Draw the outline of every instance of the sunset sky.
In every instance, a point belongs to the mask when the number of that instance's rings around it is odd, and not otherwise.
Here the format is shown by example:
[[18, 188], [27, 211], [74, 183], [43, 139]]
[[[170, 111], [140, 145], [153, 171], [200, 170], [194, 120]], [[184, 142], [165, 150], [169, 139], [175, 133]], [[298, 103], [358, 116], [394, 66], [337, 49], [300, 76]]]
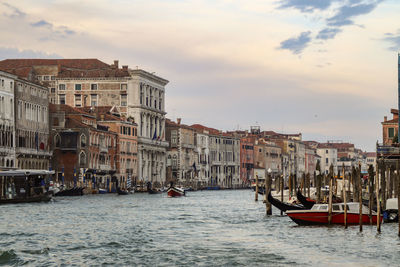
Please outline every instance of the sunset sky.
[[166, 88], [166, 105], [167, 117], [173, 119], [181, 117], [184, 124], [199, 123], [224, 130], [249, 129], [250, 125], [259, 125], [262, 129], [288, 133], [303, 133], [303, 139], [320, 141], [337, 140], [353, 143], [363, 150], [374, 151], [376, 141], [382, 139], [380, 123], [385, 115], [390, 116], [390, 108], [397, 108], [397, 53], [400, 49], [400, 2], [396, 0], [188, 0], [109, 0], [71, 1], [46, 0], [6, 1], [0, 0], [0, 59], [13, 58], [97, 58], [110, 64], [116, 59], [123, 65], [152, 72], [170, 81]]

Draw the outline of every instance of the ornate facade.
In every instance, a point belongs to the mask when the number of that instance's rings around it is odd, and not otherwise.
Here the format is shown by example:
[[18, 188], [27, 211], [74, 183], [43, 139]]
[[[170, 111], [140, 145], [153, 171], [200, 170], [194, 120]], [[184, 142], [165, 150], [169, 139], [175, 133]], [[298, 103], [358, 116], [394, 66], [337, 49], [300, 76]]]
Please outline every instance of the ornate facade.
[[14, 82], [17, 77], [8, 73], [0, 71], [0, 137], [0, 169], [6, 169], [15, 167], [15, 128], [14, 105]]
[[138, 178], [144, 182], [150, 182], [160, 184], [164, 184], [166, 180], [166, 149], [169, 143], [165, 141], [165, 87], [168, 81], [151, 73], [142, 70], [129, 70], [131, 78], [128, 83], [128, 107], [127, 109], [128, 117], [133, 117], [138, 126]]

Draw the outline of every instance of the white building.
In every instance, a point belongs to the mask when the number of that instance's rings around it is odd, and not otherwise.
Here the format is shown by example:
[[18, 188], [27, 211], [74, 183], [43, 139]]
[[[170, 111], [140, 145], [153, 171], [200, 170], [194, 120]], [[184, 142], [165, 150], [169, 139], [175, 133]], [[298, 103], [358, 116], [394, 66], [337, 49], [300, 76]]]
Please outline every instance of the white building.
[[210, 173], [209, 154], [209, 137], [207, 133], [208, 132], [202, 132], [198, 131], [196, 134], [196, 147], [195, 149], [198, 156], [197, 166], [198, 175], [198, 179], [200, 183], [205, 185], [209, 184]]
[[322, 144], [319, 144], [317, 148], [317, 155], [321, 156], [320, 162], [321, 172], [327, 174], [329, 173], [329, 169], [332, 163], [334, 169], [334, 173], [336, 174], [338, 169], [337, 166], [337, 149], [335, 148], [329, 147]]
[[129, 71], [131, 77], [128, 81], [127, 100], [128, 105], [127, 110], [128, 117], [133, 117], [138, 126], [138, 179], [144, 181], [157, 182], [163, 184], [166, 178], [166, 149], [169, 143], [165, 141], [165, 87], [168, 81], [144, 70], [137, 69]]
[[15, 155], [15, 133], [14, 100], [14, 89], [16, 76], [2, 71], [0, 71], [0, 130], [1, 128], [0, 137], [0, 168], [11, 168], [15, 167], [16, 156]]

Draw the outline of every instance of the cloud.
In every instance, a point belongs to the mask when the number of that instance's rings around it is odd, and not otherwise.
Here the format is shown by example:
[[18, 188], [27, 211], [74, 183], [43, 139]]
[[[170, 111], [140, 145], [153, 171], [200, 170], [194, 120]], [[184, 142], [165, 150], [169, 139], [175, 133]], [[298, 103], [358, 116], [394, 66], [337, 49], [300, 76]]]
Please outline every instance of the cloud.
[[280, 43], [280, 49], [286, 49], [292, 51], [293, 54], [300, 54], [307, 46], [311, 41], [312, 40], [310, 36], [312, 32], [308, 31], [306, 32], [301, 32], [300, 36], [288, 39]]
[[26, 13], [23, 12], [19, 9], [7, 3], [2, 3], [6, 8], [6, 12], [2, 13], [6, 16], [12, 18], [21, 18], [26, 16]]
[[328, 25], [331, 26], [336, 26], [338, 27], [355, 24], [352, 18], [372, 12], [382, 0], [377, 0], [372, 2], [366, 3], [358, 3], [361, 1], [351, 1], [350, 5], [342, 5], [334, 16], [329, 18], [326, 20]]
[[397, 30], [399, 31], [395, 34], [391, 33], [384, 33], [385, 37], [381, 39], [391, 44], [393, 46], [389, 47], [389, 50], [398, 51], [400, 51], [400, 30]]
[[320, 39], [324, 40], [333, 39], [336, 35], [342, 31], [341, 29], [337, 28], [326, 28], [322, 30], [321, 30], [316, 37], [316, 39]]
[[45, 52], [41, 51], [27, 50], [21, 50], [16, 48], [6, 47], [0, 47], [0, 60], [11, 58], [15, 59], [16, 58], [63, 58], [59, 55]]
[[41, 20], [35, 23], [31, 23], [31, 26], [36, 27], [53, 27], [53, 24], [50, 23], [44, 20]]
[[324, 10], [329, 8], [331, 4], [334, 0], [284, 0], [280, 1], [280, 6], [278, 7], [282, 9], [287, 8], [294, 8], [306, 13], [313, 12], [316, 10]]

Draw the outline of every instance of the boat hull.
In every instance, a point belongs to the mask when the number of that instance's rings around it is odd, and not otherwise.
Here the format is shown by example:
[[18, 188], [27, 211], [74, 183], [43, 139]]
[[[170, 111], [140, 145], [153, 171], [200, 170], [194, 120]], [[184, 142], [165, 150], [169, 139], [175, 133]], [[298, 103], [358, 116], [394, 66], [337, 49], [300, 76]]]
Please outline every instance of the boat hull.
[[167, 193], [168, 197], [180, 197], [185, 196], [185, 191], [177, 188], [172, 187], [168, 189]]
[[[295, 222], [299, 225], [327, 225], [329, 216], [328, 212], [297, 212], [291, 211], [286, 214]], [[335, 224], [344, 225], [344, 213], [342, 212], [338, 213], [332, 212], [332, 217], [331, 224]], [[359, 224], [359, 214], [351, 213], [347, 213], [347, 224]], [[370, 224], [370, 219], [368, 214], [362, 214], [362, 224]], [[377, 224], [377, 215], [372, 215], [372, 223]], [[382, 221], [382, 216], [381, 219]]]
[[0, 204], [14, 204], [23, 203], [42, 202], [49, 202], [52, 198], [52, 196], [50, 195], [42, 195], [40, 196], [36, 196], [24, 198], [6, 199], [0, 199]]

